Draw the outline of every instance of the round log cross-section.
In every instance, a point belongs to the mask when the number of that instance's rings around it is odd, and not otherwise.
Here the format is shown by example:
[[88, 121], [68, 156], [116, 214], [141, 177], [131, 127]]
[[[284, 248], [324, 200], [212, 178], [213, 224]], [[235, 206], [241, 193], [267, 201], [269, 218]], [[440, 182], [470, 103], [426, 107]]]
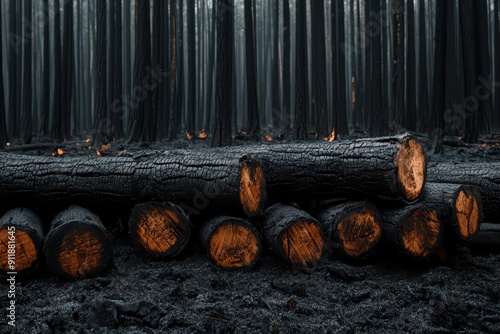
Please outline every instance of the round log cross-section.
[[418, 260], [428, 259], [438, 248], [442, 243], [443, 225], [440, 218], [439, 210], [433, 206], [421, 204], [416, 204], [395, 210], [382, 212], [383, 219], [382, 228], [383, 234], [388, 241], [397, 246], [405, 255]]
[[131, 215], [129, 223], [129, 235], [133, 243], [150, 255], [154, 257], [172, 257], [178, 255], [185, 247], [189, 239], [191, 225], [189, 220], [182, 209], [176, 205], [168, 203], [142, 203], [135, 206]]
[[481, 196], [478, 189], [474, 186], [453, 184], [435, 183], [427, 183], [425, 191], [425, 202], [436, 206], [441, 209], [443, 223], [450, 227], [457, 236], [464, 240], [470, 240], [478, 233], [482, 219], [482, 203]]
[[72, 206], [67, 209], [59, 213], [53, 220], [51, 224], [51, 229], [45, 239], [44, 251], [48, 268], [54, 273], [60, 276], [70, 279], [79, 279], [94, 276], [98, 274], [104, 270], [112, 258], [111, 243], [111, 236], [98, 217], [86, 209], [78, 206]]
[[363, 258], [370, 254], [380, 240], [382, 233], [381, 225], [382, 220], [381, 216], [377, 208], [369, 202], [348, 202], [333, 204], [315, 216], [323, 225], [325, 231], [327, 244], [327, 249], [329, 253], [339, 253], [350, 258], [359, 259]]
[[5, 213], [0, 220], [0, 272], [15, 272], [19, 274], [29, 272], [33, 270], [38, 266], [40, 257], [42, 253], [42, 245], [44, 236], [43, 227], [39, 216], [29, 209], [23, 208], [16, 208]]
[[262, 246], [260, 236], [258, 232], [251, 223], [245, 220], [238, 218], [226, 216], [217, 216], [204, 223], [200, 233], [200, 239], [202, 243], [207, 250], [210, 258], [219, 267], [225, 269], [250, 269], [255, 265], [260, 257]]
[[295, 207], [287, 205], [276, 204], [267, 209], [264, 213], [263, 232], [266, 241], [274, 252], [295, 266], [302, 267], [310, 267], [315, 266], [323, 255], [324, 247], [324, 235], [322, 226], [318, 221], [307, 213]]

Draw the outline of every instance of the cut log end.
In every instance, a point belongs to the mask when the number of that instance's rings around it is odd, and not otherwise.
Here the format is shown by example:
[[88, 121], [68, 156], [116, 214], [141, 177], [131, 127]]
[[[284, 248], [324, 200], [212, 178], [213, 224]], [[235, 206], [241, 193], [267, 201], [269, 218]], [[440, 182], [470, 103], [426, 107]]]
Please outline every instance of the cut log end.
[[[14, 234], [5, 227], [0, 230], [0, 254], [2, 254], [0, 261], [0, 270], [4, 272], [14, 271], [17, 272], [22, 272], [30, 269], [38, 261], [39, 255], [39, 250], [38, 250], [41, 240], [34, 235], [29, 231], [24, 231], [16, 230]], [[9, 263], [9, 240], [14, 240], [15, 248], [15, 255], [11, 258], [15, 261], [12, 267]], [[15, 239], [11, 239], [13, 235]]]
[[355, 258], [359, 258], [373, 249], [373, 248], [378, 242], [382, 234], [379, 219], [379, 214], [369, 208], [367, 208], [348, 215], [338, 223], [337, 228], [338, 236], [342, 243], [342, 249], [346, 255]]
[[251, 268], [256, 264], [260, 256], [262, 248], [261, 240], [255, 228], [248, 222], [241, 219], [230, 217], [218, 217], [213, 220], [206, 223], [202, 232], [202, 241], [205, 245], [213, 262], [220, 268], [229, 269]]
[[478, 232], [481, 219], [481, 201], [479, 193], [473, 187], [463, 187], [458, 194], [454, 206], [454, 220], [457, 224], [458, 233], [461, 238], [467, 240], [471, 239]]
[[398, 177], [398, 182], [404, 197], [407, 202], [414, 202], [419, 198], [423, 190], [426, 176], [426, 161], [424, 149], [420, 143], [413, 138], [406, 138], [399, 146], [399, 151], [396, 158], [396, 162]]
[[412, 256], [416, 258], [428, 258], [436, 249], [439, 245], [441, 239], [442, 225], [437, 211], [424, 208], [418, 208], [411, 213], [404, 221], [403, 224], [402, 243], [405, 250]]
[[185, 247], [189, 239], [190, 231], [190, 224], [189, 220], [182, 210], [177, 206], [173, 204], [147, 203], [143, 203], [135, 206], [129, 222], [129, 232], [131, 240], [139, 247], [145, 251], [150, 255], [156, 257], [171, 257], [180, 253]]
[[291, 264], [303, 267], [311, 267], [316, 265], [320, 259], [323, 253], [324, 245], [322, 229], [318, 222], [307, 220], [301, 220], [296, 222], [283, 232], [281, 238], [283, 255]]
[[247, 216], [254, 216], [260, 214], [264, 207], [267, 198], [266, 183], [263, 170], [260, 164], [253, 160], [243, 158], [242, 161], [240, 174], [239, 197], [244, 211]]

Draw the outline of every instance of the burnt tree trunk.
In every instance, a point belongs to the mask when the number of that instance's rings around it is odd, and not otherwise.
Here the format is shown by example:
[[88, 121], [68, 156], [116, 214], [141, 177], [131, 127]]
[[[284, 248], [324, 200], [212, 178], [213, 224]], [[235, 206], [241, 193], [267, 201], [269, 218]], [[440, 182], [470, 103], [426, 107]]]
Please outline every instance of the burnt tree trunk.
[[94, 106], [95, 115], [94, 120], [94, 140], [97, 144], [108, 142], [110, 138], [106, 127], [107, 121], [106, 117], [107, 107], [106, 109], [107, 101], [106, 95], [107, 91], [106, 72], [107, 74], [106, 65], [106, 5], [105, 1], [98, 1], [96, 4], [96, 10], [97, 28], [95, 52], [96, 62], [96, 69], [95, 73], [97, 77], [96, 82]]
[[72, 203], [98, 206], [125, 205], [149, 201], [182, 203], [188, 213], [194, 213], [209, 206], [235, 206], [249, 215], [260, 214], [266, 200], [265, 180], [260, 165], [251, 159], [227, 152], [223, 149], [215, 149], [210, 151], [200, 151], [195, 155], [193, 151], [185, 150], [172, 151], [165, 155], [153, 154], [138, 155], [131, 157], [104, 157], [68, 158], [24, 156], [5, 153], [1, 154], [0, 197], [10, 201], [23, 202], [30, 199], [38, 206], [56, 201], [62, 203]]
[[263, 235], [268, 245], [276, 254], [295, 266], [302, 267], [310, 267], [315, 266], [323, 255], [324, 247], [324, 238], [323, 229], [320, 223], [314, 218], [307, 213], [295, 207], [286, 205], [276, 204], [269, 208], [264, 213], [264, 220], [262, 224]]
[[471, 240], [467, 242], [467, 247], [476, 252], [483, 253], [498, 253], [500, 250], [500, 225], [498, 224], [485, 223], [481, 225], [479, 233]]
[[382, 212], [383, 220], [382, 227], [384, 239], [394, 246], [399, 252], [408, 257], [417, 260], [422, 260], [429, 259], [439, 247], [442, 241], [443, 227], [438, 210], [435, 207], [427, 205], [417, 204], [398, 209]]
[[19, 274], [31, 272], [38, 266], [40, 258], [42, 254], [42, 245], [44, 237], [43, 225], [40, 217], [30, 210], [23, 208], [18, 208], [7, 211], [0, 220], [0, 254], [2, 254], [0, 261], [0, 271], [5, 273], [10, 272], [15, 272]]
[[258, 134], [260, 131], [260, 127], [257, 90], [257, 76], [256, 59], [255, 42], [254, 25], [252, 11], [252, 0], [245, 0], [244, 6], [245, 24], [245, 39], [246, 61], [246, 80], [248, 111], [248, 129], [251, 134]]
[[440, 183], [427, 183], [425, 189], [425, 202], [433, 205], [440, 209], [441, 218], [447, 230], [451, 231], [455, 235], [464, 240], [468, 240], [474, 237], [479, 230], [482, 219], [482, 203], [478, 188], [472, 186]]
[[153, 257], [162, 258], [174, 257], [182, 252], [188, 243], [190, 234], [191, 224], [188, 218], [180, 207], [174, 204], [168, 203], [140, 203], [134, 207], [128, 225], [128, 232], [133, 244]]
[[491, 163], [483, 163], [437, 164], [428, 168], [428, 178], [430, 182], [437, 183], [442, 183], [465, 184], [476, 186], [479, 190], [483, 206], [483, 210], [486, 221], [490, 220], [493, 221], [497, 220], [500, 213], [500, 163], [495, 162]]
[[262, 249], [260, 235], [253, 225], [247, 221], [239, 218], [224, 216], [218, 216], [209, 220], [204, 223], [200, 232], [200, 238], [201, 242], [207, 251], [210, 258], [214, 264], [221, 268], [230, 270], [235, 269], [250, 269], [258, 262]]
[[[5, 99], [3, 67], [4, 59], [3, 55], [4, 53], [3, 43], [0, 43], [0, 148], [4, 148], [8, 140], [7, 128], [6, 123], [6, 104]], [[0, 23], [0, 36], [4, 35], [3, 34], [3, 27]], [[0, 6], [0, 18], [3, 14], [2, 6]]]
[[373, 204], [366, 202], [348, 202], [332, 204], [314, 216], [323, 224], [326, 237], [326, 249], [328, 254], [339, 254], [346, 257], [356, 259], [362, 259], [373, 253], [373, 250], [380, 240], [382, 233], [381, 225], [382, 219], [378, 210]]
[[78, 279], [85, 278], [97, 275], [106, 268], [112, 257], [112, 252], [111, 247], [112, 237], [100, 221], [99, 217], [84, 208], [76, 206], [72, 206], [67, 209], [59, 213], [53, 220], [51, 224], [51, 229], [45, 239], [44, 251], [46, 259], [47, 266], [51, 272], [67, 279]]
[[308, 92], [309, 88], [308, 81], [308, 62], [307, 39], [306, 4], [306, 0], [296, 0], [296, 13], [297, 17], [296, 30], [296, 45], [295, 84], [295, 107], [294, 130], [294, 139], [307, 139], [308, 124], [307, 120], [308, 110]]

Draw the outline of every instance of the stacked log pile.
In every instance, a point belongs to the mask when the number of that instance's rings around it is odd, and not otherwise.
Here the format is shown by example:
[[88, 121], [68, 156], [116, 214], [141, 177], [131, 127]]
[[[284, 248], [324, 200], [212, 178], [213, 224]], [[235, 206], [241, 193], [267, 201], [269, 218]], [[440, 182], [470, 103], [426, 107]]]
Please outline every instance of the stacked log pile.
[[331, 256], [360, 261], [376, 254], [381, 245], [413, 260], [427, 260], [436, 255], [444, 239], [456, 242], [494, 243], [498, 229], [489, 226], [474, 239], [480, 230], [483, 214], [490, 219], [500, 212], [500, 164], [435, 165], [428, 169], [423, 146], [409, 134], [395, 136], [323, 143], [301, 143], [278, 145], [233, 147], [198, 151], [194, 150], [152, 151], [121, 157], [72, 158], [38, 157], [0, 153], [0, 201], [18, 206], [29, 203], [28, 207], [35, 209], [50, 205], [69, 207], [58, 214], [46, 228], [49, 232], [45, 236], [42, 220], [30, 209], [15, 209], [7, 212], [0, 220], [0, 271], [9, 272], [9, 243], [14, 244], [23, 261], [16, 263], [18, 272], [33, 271], [44, 255], [46, 267], [55, 274], [70, 279], [86, 278], [101, 273], [112, 259], [112, 237], [98, 217], [87, 209], [107, 207], [111, 210], [122, 207], [131, 212], [127, 230], [134, 246], [151, 257], [169, 258], [180, 254], [186, 247], [195, 229], [210, 259], [217, 267], [230, 270], [252, 268], [257, 264], [261, 253], [270, 250], [295, 267], [313, 267], [324, 257]]

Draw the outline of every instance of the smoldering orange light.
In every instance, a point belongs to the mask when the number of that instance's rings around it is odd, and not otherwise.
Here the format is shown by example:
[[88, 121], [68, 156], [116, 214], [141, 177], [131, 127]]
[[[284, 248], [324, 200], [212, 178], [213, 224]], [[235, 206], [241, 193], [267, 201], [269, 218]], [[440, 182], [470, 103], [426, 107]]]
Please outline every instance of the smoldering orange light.
[[331, 142], [335, 140], [335, 128], [333, 128], [329, 136], [324, 138], [325, 141]]
[[6, 142], [5, 146], [8, 147], [12, 146], [11, 145], [11, 143], [10, 142]]
[[107, 143], [109, 144], [102, 144], [101, 146], [101, 150], [103, 151], [107, 150], [111, 148], [111, 144]]
[[268, 141], [272, 141], [274, 139], [269, 135], [267, 134], [263, 137]]
[[97, 156], [101, 156], [103, 154], [98, 150], [96, 150], [96, 154]]
[[86, 143], [90, 143], [91, 141], [90, 137], [89, 139], [88, 137], [85, 141]]
[[199, 139], [203, 139], [207, 138], [207, 133], [204, 131], [203, 131], [199, 133], [198, 137]]
[[188, 140], [192, 140], [194, 137], [195, 136], [187, 131], [185, 133]]

